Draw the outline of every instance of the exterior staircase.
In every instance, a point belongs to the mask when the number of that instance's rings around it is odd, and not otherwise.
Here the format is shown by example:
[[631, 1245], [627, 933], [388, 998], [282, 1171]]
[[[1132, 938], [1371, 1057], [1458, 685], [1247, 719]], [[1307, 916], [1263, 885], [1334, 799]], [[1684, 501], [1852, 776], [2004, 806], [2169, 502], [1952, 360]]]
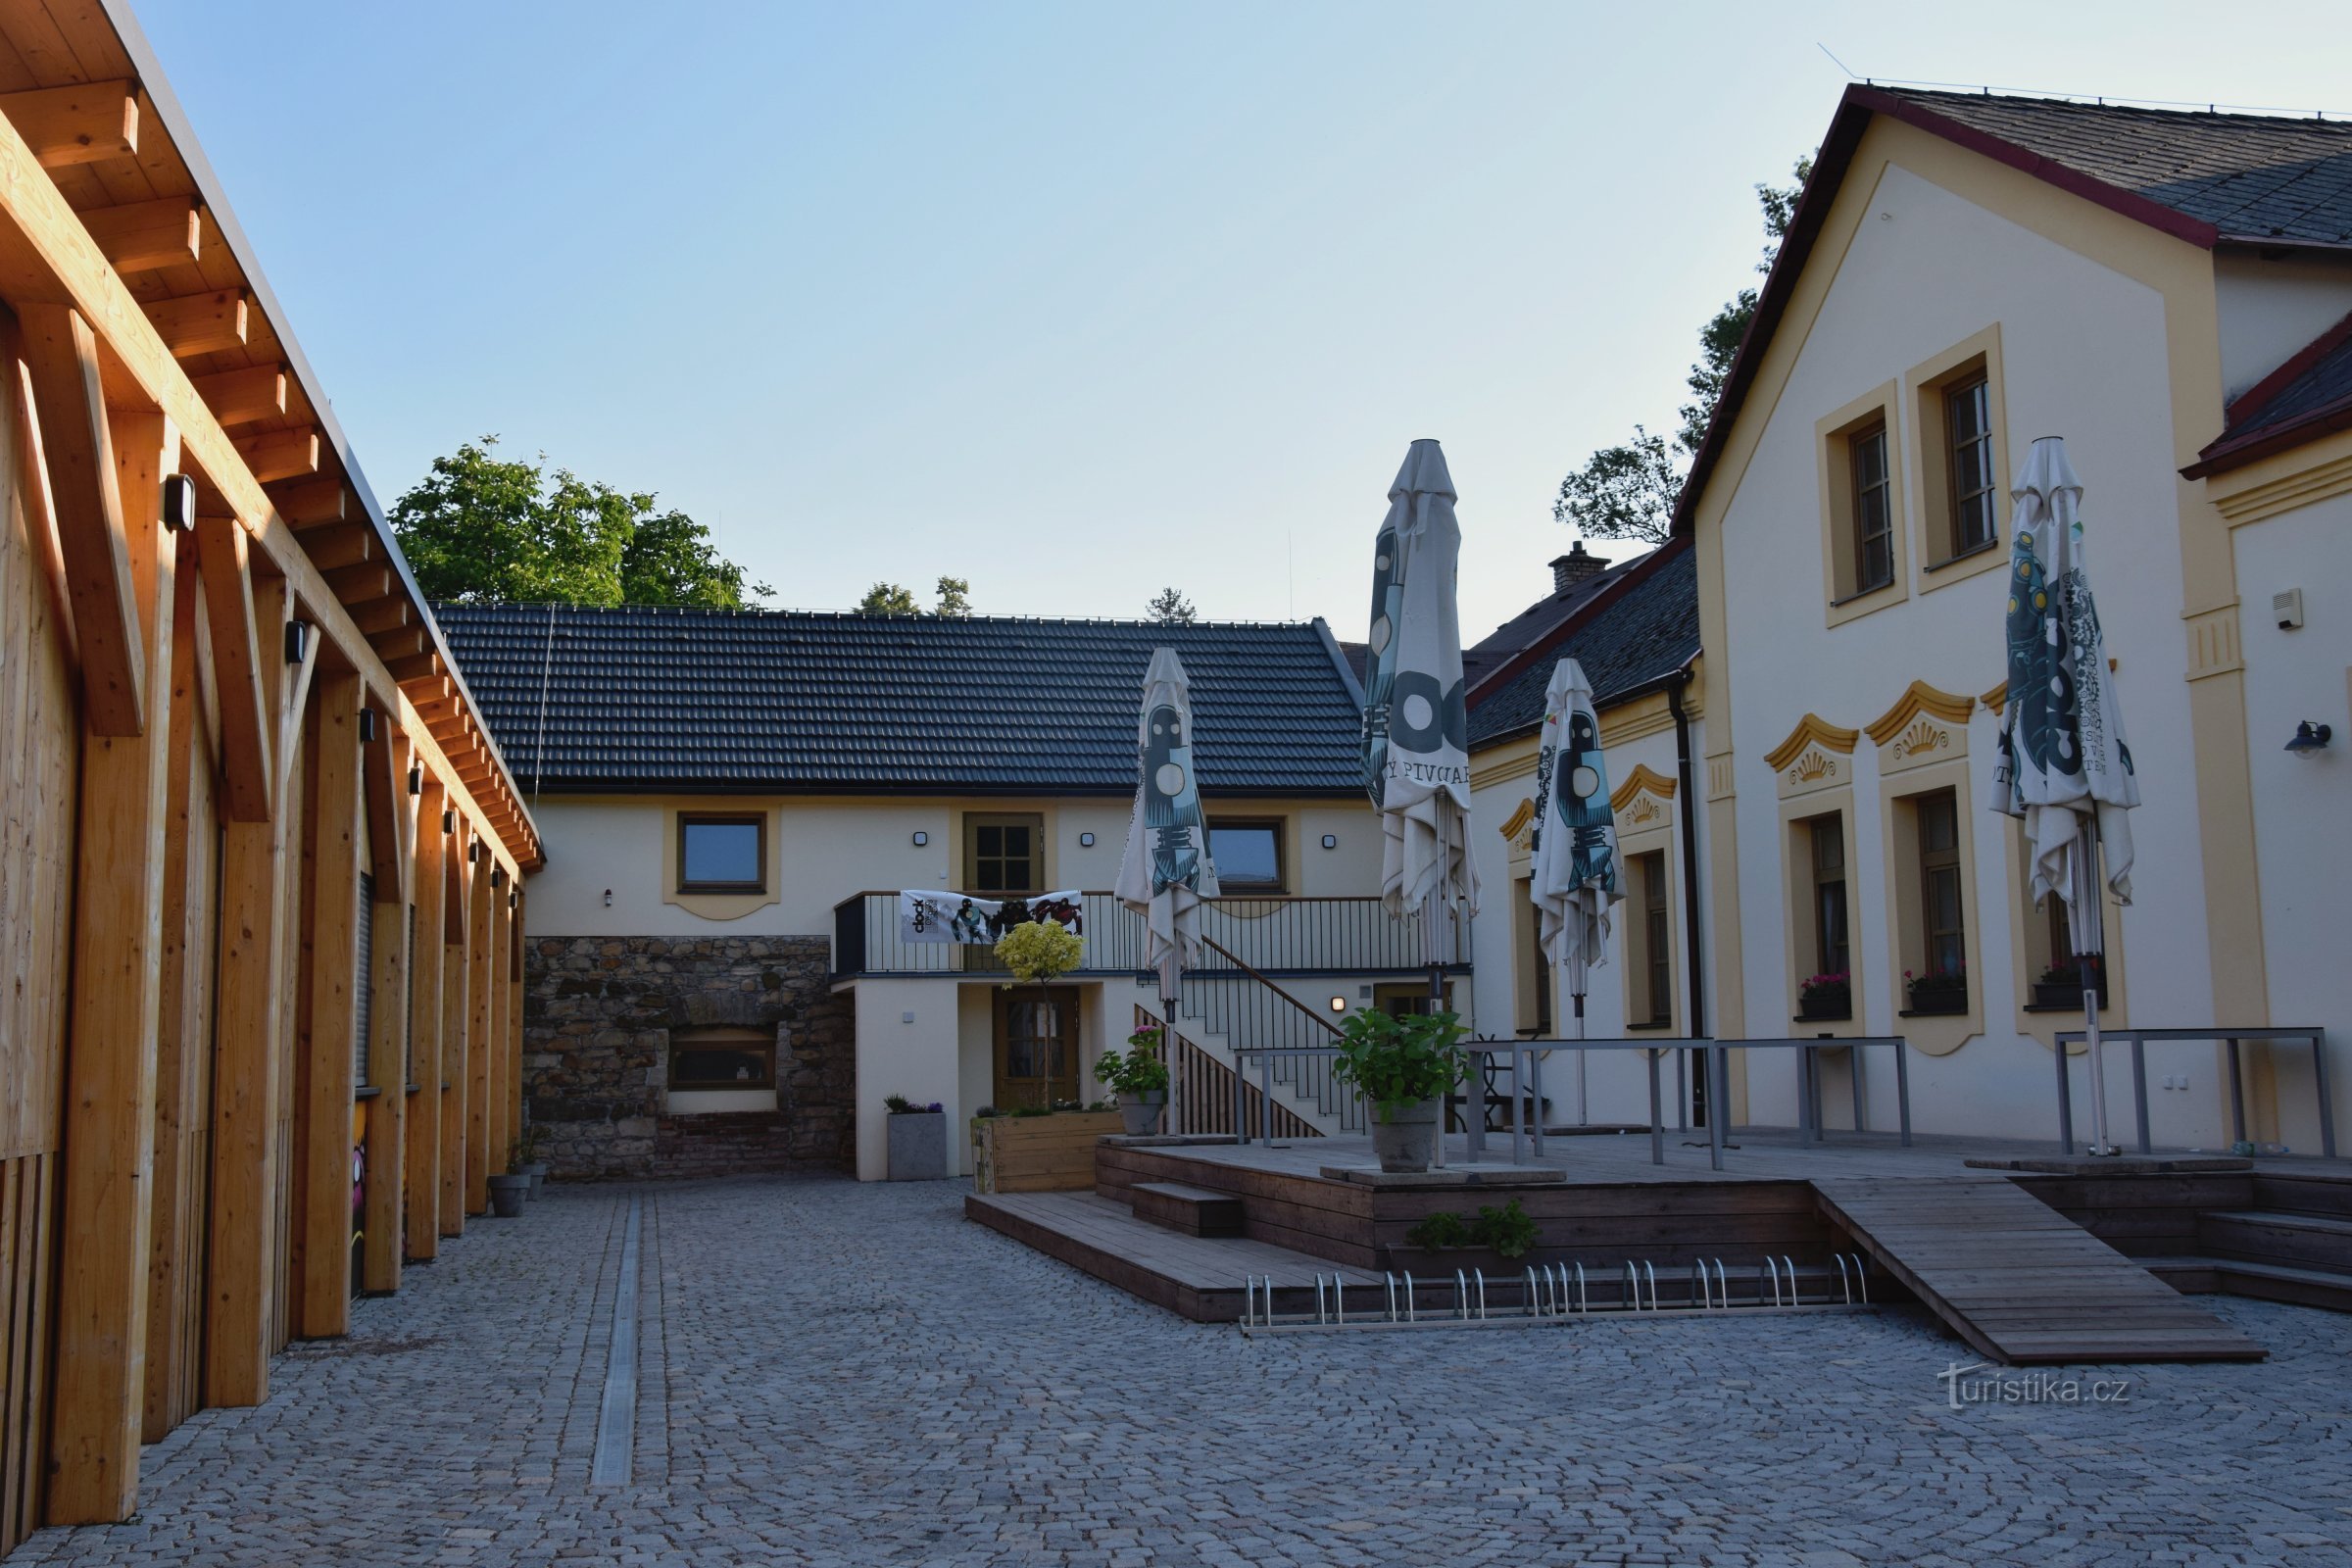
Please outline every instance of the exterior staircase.
[[[1251, 1118], [1251, 1134], [1259, 1133], [1257, 1104], [1261, 1082], [1271, 1089], [1275, 1137], [1339, 1136], [1357, 1129], [1347, 1125], [1351, 1100], [1317, 1092], [1317, 1085], [1283, 1061], [1261, 1076], [1253, 1060], [1245, 1072], [1238, 1062], [1233, 1041], [1217, 1022], [1248, 1022], [1227, 1000], [1210, 989], [1254, 983], [1244, 980], [1189, 978], [1185, 995], [1179, 998], [1174, 1032], [1178, 1048], [1170, 1060], [1192, 1100], [1183, 1132], [1232, 1132], [1233, 1078], [1240, 1074], [1245, 1088], [1245, 1113]], [[1161, 1004], [1150, 982], [1139, 980], [1135, 1007], [1137, 1027], [1158, 1024]], [[1285, 1000], [1275, 1005], [1297, 1006], [1295, 1000]]]
[[2275, 1174], [2257, 1171], [2252, 1180], [2253, 1205], [2201, 1211], [2195, 1218], [2196, 1254], [2144, 1258], [2148, 1269], [2185, 1293], [2223, 1293], [2352, 1312], [2352, 1176]]

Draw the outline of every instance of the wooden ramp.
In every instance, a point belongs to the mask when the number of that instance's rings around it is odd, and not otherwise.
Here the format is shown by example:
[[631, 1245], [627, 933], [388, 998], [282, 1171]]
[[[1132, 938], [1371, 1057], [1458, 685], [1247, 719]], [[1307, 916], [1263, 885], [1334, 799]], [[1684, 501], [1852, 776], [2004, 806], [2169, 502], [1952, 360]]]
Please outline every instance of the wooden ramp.
[[1824, 1212], [1981, 1354], [2007, 1363], [2260, 1360], [2267, 1351], [2083, 1229], [2005, 1179], [1848, 1177], [1813, 1179]]
[[1157, 1305], [1199, 1322], [1237, 1322], [1242, 1318], [1246, 1278], [1270, 1278], [1281, 1310], [1311, 1308], [1316, 1276], [1337, 1275], [1369, 1293], [1383, 1277], [1255, 1240], [1193, 1236], [1137, 1218], [1126, 1205], [1086, 1192], [966, 1196], [966, 1217]]

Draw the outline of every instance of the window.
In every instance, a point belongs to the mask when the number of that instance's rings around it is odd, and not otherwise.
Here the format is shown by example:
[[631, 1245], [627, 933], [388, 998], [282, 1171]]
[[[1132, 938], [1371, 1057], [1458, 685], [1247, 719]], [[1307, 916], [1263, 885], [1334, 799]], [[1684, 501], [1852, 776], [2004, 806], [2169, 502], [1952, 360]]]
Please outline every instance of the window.
[[966, 816], [966, 890], [993, 895], [1032, 895], [1044, 892], [1043, 815], [976, 814]]
[[1645, 943], [1644, 972], [1648, 1022], [1666, 1022], [1672, 1017], [1672, 956], [1665, 856], [1661, 850], [1633, 858], [1642, 903], [1642, 926]]
[[680, 815], [678, 891], [689, 893], [763, 893], [766, 887], [765, 816], [757, 814], [715, 815]]
[[1868, 593], [1893, 582], [1892, 485], [1886, 429], [1883, 420], [1874, 426], [1856, 432], [1847, 438], [1851, 473], [1855, 594]]
[[1850, 973], [1843, 834], [1840, 814], [1834, 813], [1809, 820], [1811, 861], [1814, 951], [1817, 972], [1831, 975]]
[[1513, 916], [1526, 966], [1518, 988], [1518, 1033], [1527, 1038], [1550, 1038], [1552, 1033], [1552, 966], [1542, 943], [1542, 923], [1531, 898], [1532, 878], [1520, 878], [1514, 883]]
[[1997, 498], [1988, 380], [1982, 370], [1942, 390], [1943, 425], [1948, 454], [1949, 556], [1957, 557], [1990, 545], [1994, 541]]
[[668, 1069], [668, 1087], [674, 1091], [755, 1091], [774, 1089], [774, 1038], [752, 1029], [712, 1028], [675, 1033], [671, 1036]]
[[1965, 934], [1963, 926], [1962, 872], [1959, 856], [1957, 803], [1953, 791], [1945, 790], [1916, 798], [1915, 806], [1922, 907], [1921, 912], [1925, 966], [1922, 974], [1935, 978], [1959, 976], [1965, 966]]
[[1278, 819], [1211, 819], [1209, 826], [1212, 858], [1221, 889], [1227, 892], [1280, 892], [1284, 889], [1283, 823]]

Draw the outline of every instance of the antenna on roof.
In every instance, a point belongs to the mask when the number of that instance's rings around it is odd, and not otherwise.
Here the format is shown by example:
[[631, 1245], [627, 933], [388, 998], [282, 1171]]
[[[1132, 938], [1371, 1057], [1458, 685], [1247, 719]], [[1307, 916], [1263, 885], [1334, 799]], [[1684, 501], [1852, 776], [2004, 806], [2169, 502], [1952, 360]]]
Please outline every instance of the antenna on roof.
[[1857, 79], [1855, 74], [1824, 44], [1817, 40], [1817, 47], [1826, 57], [1851, 79]]

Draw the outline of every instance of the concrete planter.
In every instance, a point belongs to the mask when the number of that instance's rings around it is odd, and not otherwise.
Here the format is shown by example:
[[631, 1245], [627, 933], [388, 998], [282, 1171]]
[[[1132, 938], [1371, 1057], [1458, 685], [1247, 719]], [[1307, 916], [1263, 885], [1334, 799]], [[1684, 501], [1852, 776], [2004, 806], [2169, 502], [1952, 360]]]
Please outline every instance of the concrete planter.
[[1090, 1190], [1095, 1186], [1094, 1148], [1102, 1137], [1122, 1133], [1124, 1120], [1118, 1111], [1062, 1112], [1042, 1116], [974, 1118], [971, 1124], [975, 1158], [974, 1191], [980, 1193], [1005, 1193]]
[[893, 1112], [886, 1116], [888, 1147], [887, 1174], [890, 1181], [942, 1180], [948, 1176], [945, 1111]]
[[487, 1179], [488, 1192], [494, 1216], [504, 1218], [519, 1217], [528, 1195], [530, 1180], [526, 1175], [490, 1175]]
[[1442, 1102], [1435, 1098], [1415, 1103], [1377, 1103], [1369, 1124], [1374, 1151], [1384, 1172], [1415, 1173], [1428, 1171], [1435, 1154]]
[[525, 1195], [530, 1199], [535, 1200], [542, 1190], [550, 1168], [545, 1162], [534, 1162], [520, 1166], [520, 1174], [527, 1178], [528, 1185]]
[[1156, 1133], [1167, 1097], [1165, 1089], [1119, 1095], [1119, 1109], [1126, 1133], [1135, 1137]]

